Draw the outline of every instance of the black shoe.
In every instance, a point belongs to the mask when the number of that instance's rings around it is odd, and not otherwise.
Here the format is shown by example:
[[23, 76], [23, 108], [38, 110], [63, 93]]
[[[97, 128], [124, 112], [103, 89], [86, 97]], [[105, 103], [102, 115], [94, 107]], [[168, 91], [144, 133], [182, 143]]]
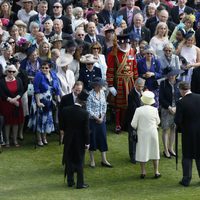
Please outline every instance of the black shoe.
[[147, 174], [141, 174], [140, 177], [140, 179], [144, 179], [146, 175]]
[[89, 187], [89, 185], [88, 184], [84, 184], [80, 186], [77, 186], [77, 189], [85, 189]]
[[165, 158], [171, 159], [171, 156], [167, 156], [164, 150], [163, 153], [163, 154]]
[[73, 183], [68, 183], [68, 187], [73, 187], [75, 184], [75, 182], [71, 182]]
[[170, 155], [171, 156], [176, 157], [176, 154], [175, 154], [168, 150]]
[[179, 184], [185, 187], [188, 187], [189, 185], [189, 183], [185, 183], [182, 181], [180, 181]]
[[113, 166], [112, 165], [101, 162], [101, 165], [104, 167], [113, 168]]
[[130, 160], [131, 163], [136, 164], [136, 160]]
[[161, 174], [155, 174], [154, 178], [157, 179], [161, 177]]

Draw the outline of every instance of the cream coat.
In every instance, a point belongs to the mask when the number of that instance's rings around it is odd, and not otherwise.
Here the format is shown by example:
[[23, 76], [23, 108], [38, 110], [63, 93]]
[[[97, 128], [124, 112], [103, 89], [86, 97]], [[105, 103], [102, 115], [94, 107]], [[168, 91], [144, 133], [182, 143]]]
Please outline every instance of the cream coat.
[[58, 67], [58, 71], [57, 76], [58, 77], [60, 82], [60, 86], [61, 96], [63, 96], [72, 92], [72, 89], [75, 83], [75, 77], [73, 71], [72, 71], [68, 69], [66, 72], [66, 73], [63, 71], [61, 67]]
[[160, 122], [160, 117], [159, 119], [158, 111], [155, 107], [147, 105], [145, 105], [136, 109], [136, 111], [132, 120], [131, 125], [133, 128], [137, 129], [138, 141], [136, 147], [136, 160], [140, 162], [146, 162], [150, 160], [155, 160], [160, 159], [159, 147], [159, 143], [157, 127]]

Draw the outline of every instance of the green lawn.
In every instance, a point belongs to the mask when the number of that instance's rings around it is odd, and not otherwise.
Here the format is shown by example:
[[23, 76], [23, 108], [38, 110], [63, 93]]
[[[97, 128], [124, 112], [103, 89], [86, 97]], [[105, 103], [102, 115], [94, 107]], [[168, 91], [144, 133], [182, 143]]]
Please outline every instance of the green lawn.
[[[48, 147], [34, 149], [34, 145], [32, 143], [33, 135], [29, 133], [25, 137], [26, 139], [22, 147], [6, 149], [0, 155], [0, 200], [50, 200], [99, 199], [113, 199], [126, 200], [131, 199], [140, 200], [163, 200], [167, 199], [172, 200], [186, 200], [190, 199], [195, 200], [200, 200], [200, 183], [194, 163], [193, 178], [190, 187], [186, 188], [182, 187], [178, 183], [181, 178], [182, 173], [180, 160], [179, 159], [178, 171], [175, 170], [175, 159], [168, 160], [161, 155], [160, 166], [161, 178], [157, 180], [153, 179], [153, 170], [151, 161], [147, 165], [147, 178], [140, 180], [140, 169], [139, 164], [134, 165], [129, 162], [127, 148], [127, 133], [117, 135], [111, 132], [108, 132], [108, 140], [109, 150], [107, 155], [108, 159], [114, 166], [114, 168], [104, 168], [100, 166], [100, 153], [96, 152], [95, 158], [97, 167], [95, 169], [89, 168], [89, 157], [87, 152], [86, 154], [85, 165], [85, 182], [91, 186], [87, 189], [78, 190], [73, 188], [68, 188], [63, 177], [63, 168], [61, 165], [62, 150], [63, 146], [59, 146], [58, 144], [56, 135], [49, 137], [49, 143]], [[162, 145], [160, 145], [161, 151], [162, 153]]]

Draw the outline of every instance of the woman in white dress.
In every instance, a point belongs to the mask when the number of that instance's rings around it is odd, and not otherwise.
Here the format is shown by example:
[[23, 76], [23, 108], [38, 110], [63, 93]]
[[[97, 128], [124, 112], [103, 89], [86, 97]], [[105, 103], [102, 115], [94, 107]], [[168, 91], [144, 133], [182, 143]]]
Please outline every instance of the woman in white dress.
[[163, 51], [162, 51], [165, 44], [167, 44], [169, 42], [168, 37], [168, 28], [167, 24], [163, 22], [159, 22], [157, 26], [156, 27], [155, 36], [151, 39], [149, 44], [154, 50], [155, 51], [157, 56], [159, 57], [163, 55]]
[[160, 157], [159, 148], [159, 141], [157, 127], [160, 122], [160, 118], [159, 117], [157, 108], [150, 106], [155, 103], [155, 99], [154, 98], [155, 96], [153, 92], [149, 91], [145, 91], [142, 95], [141, 100], [143, 102], [144, 106], [142, 106], [136, 109], [131, 125], [133, 128], [137, 130], [138, 141], [136, 147], [136, 161], [140, 162], [141, 170], [141, 174], [140, 178], [143, 179], [145, 178], [146, 174], [145, 164], [150, 160], [153, 160], [153, 162], [155, 178], [160, 178], [161, 176], [158, 169], [159, 161]]
[[200, 65], [200, 49], [196, 46], [195, 45], [195, 33], [194, 31], [190, 31], [186, 34], [185, 38], [185, 42], [178, 47], [178, 48], [180, 52], [180, 56], [184, 57], [187, 62], [187, 65], [185, 66], [181, 66], [184, 71], [185, 69], [185, 72], [181, 78], [184, 81], [191, 82], [191, 78], [193, 70], [195, 67], [199, 67]]
[[75, 83], [75, 79], [73, 71], [72, 71], [69, 69], [68, 68], [69, 64], [72, 62], [73, 58], [73, 56], [69, 54], [66, 54], [62, 57], [58, 58], [56, 62], [58, 67], [58, 69], [57, 76], [60, 82], [60, 85], [61, 97], [72, 92], [72, 89]]

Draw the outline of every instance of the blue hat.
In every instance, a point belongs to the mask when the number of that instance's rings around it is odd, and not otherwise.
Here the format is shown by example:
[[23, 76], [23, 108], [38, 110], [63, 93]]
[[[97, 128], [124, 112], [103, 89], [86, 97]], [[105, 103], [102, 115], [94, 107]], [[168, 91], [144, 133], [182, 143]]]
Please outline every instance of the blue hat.
[[97, 85], [102, 86], [103, 86], [107, 83], [100, 77], [96, 77], [92, 80], [91, 85], [91, 87], [93, 87]]
[[184, 71], [179, 69], [175, 69], [171, 67], [167, 66], [169, 67], [164, 68], [163, 73], [164, 75], [168, 77], [171, 76], [175, 76], [183, 73]]
[[29, 57], [36, 49], [36, 47], [32, 45], [33, 46], [28, 47], [26, 51], [27, 56]]

